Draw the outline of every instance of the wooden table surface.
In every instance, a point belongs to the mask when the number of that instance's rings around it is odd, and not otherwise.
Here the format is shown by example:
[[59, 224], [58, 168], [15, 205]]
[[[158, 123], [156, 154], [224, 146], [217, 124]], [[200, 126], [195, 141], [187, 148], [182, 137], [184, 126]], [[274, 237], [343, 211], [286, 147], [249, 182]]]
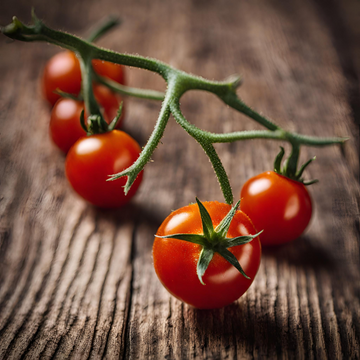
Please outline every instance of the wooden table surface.
[[[0, 327], [0, 359], [94, 358], [171, 359], [274, 359], [360, 359], [359, 134], [360, 112], [360, 3], [356, 0], [299, 0], [213, 1], [197, 0], [167, 1], [95, 0], [50, 2], [33, 0], [37, 15], [50, 25], [85, 37], [88, 29], [110, 14], [121, 16], [124, 24], [99, 41], [101, 45], [119, 51], [155, 57], [183, 70], [212, 79], [221, 80], [234, 73], [243, 74], [245, 81], [238, 94], [249, 104], [287, 129], [318, 136], [351, 136], [345, 147], [303, 148], [302, 162], [315, 155], [317, 159], [306, 173], [307, 178], [318, 178], [320, 183], [310, 187], [315, 209], [311, 225], [303, 236], [290, 244], [275, 248], [264, 248], [260, 270], [252, 286], [240, 300], [221, 310], [202, 311], [191, 308], [170, 296], [158, 280], [153, 269], [151, 251], [154, 232], [170, 211], [194, 201], [196, 196], [203, 200], [223, 200], [211, 166], [200, 147], [171, 119], [161, 143], [147, 167], [141, 189], [130, 205], [116, 211], [101, 211], [83, 202], [70, 188], [64, 175], [64, 157], [52, 145], [48, 135], [49, 108], [41, 98], [39, 80], [44, 63], [59, 50], [43, 43], [10, 43], [4, 36], [0, 37]], [[216, 146], [230, 179], [236, 198], [245, 179], [271, 168], [280, 143], [264, 139]], [[190, 121], [203, 129], [220, 132], [260, 128], [256, 123], [228, 108], [210, 93], [186, 93], [182, 101], [182, 109]], [[127, 99], [125, 129], [144, 145], [155, 123], [160, 106], [159, 102]], [[0, 24], [8, 24], [13, 15], [30, 22], [30, 3], [24, 0], [6, 1], [0, 3]], [[128, 69], [127, 77], [129, 85], [160, 90], [166, 86], [157, 76], [137, 69]]]

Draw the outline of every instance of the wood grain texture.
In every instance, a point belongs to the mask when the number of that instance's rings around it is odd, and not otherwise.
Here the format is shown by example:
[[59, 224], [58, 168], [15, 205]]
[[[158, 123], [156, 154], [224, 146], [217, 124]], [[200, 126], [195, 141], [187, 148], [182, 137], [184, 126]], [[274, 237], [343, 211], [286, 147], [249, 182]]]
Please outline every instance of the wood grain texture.
[[[246, 81], [238, 92], [248, 104], [274, 119], [285, 128], [312, 135], [350, 135], [346, 146], [321, 149], [303, 148], [302, 161], [316, 154], [317, 159], [305, 174], [309, 178], [318, 178], [321, 182], [310, 189], [316, 209], [311, 225], [301, 238], [285, 246], [263, 250], [262, 264], [253, 285], [239, 301], [221, 310], [201, 311], [189, 307], [172, 298], [160, 284], [153, 270], [151, 254], [153, 234], [170, 211], [194, 201], [195, 195], [204, 200], [223, 200], [210, 164], [200, 148], [172, 119], [150, 164], [146, 168], [143, 184], [132, 204], [116, 211], [101, 211], [86, 204], [74, 194], [67, 184], [63, 170], [64, 158], [53, 146], [48, 137], [49, 110], [40, 95], [39, 75], [46, 61], [58, 49], [42, 44], [8, 43], [4, 37], [0, 38], [0, 264], [0, 359], [102, 358], [149, 359], [360, 359], [360, 273], [359, 172], [360, 64], [359, 60], [360, 4], [355, 1], [296, 0], [289, 2], [278, 0], [260, 0], [249, 2], [188, 0], [180, 1], [64, 1], [51, 3], [35, 0], [33, 4], [39, 16], [51, 26], [86, 36], [88, 28], [110, 13], [122, 16], [124, 23], [99, 42], [103, 46], [122, 51], [155, 57], [181, 69], [219, 81], [233, 73], [242, 73]], [[216, 145], [237, 197], [243, 182], [251, 176], [270, 168], [280, 143], [257, 141]], [[220, 132], [260, 128], [254, 122], [227, 108], [211, 94], [187, 93], [181, 103], [183, 111], [191, 122], [204, 129]], [[161, 104], [128, 98], [125, 129], [144, 145], [154, 125]], [[30, 20], [29, 2], [22, 1], [0, 3], [0, 24], [7, 24], [14, 14], [24, 20]], [[166, 85], [155, 75], [130, 68], [127, 73], [128, 84], [160, 90]]]

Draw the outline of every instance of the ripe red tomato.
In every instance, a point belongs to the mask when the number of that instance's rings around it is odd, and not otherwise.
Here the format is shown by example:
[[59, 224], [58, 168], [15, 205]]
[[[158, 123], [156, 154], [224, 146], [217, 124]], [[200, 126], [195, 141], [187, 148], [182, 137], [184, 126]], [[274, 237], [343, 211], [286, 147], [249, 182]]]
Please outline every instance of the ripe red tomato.
[[[79, 61], [74, 53], [70, 51], [65, 51], [57, 54], [49, 60], [45, 67], [42, 80], [42, 87], [44, 96], [52, 106], [60, 97], [60, 95], [53, 93], [57, 88], [67, 93], [78, 95], [81, 89], [81, 70]], [[123, 68], [121, 65], [95, 59], [91, 61], [94, 69], [98, 74], [111, 79], [119, 83], [124, 84], [124, 75]]]
[[70, 51], [65, 51], [57, 54], [49, 60], [45, 67], [42, 80], [42, 87], [44, 96], [52, 106], [61, 96], [53, 92], [58, 88], [64, 92], [77, 95], [81, 89], [81, 73], [79, 61], [74, 53]]
[[295, 239], [301, 235], [307, 226], [311, 218], [312, 212], [312, 202], [309, 194], [306, 188], [301, 182], [295, 181], [271, 171], [267, 171], [248, 180], [244, 185], [240, 193], [241, 201], [240, 208], [250, 217], [257, 230], [264, 230], [261, 236], [261, 241], [263, 245], [276, 245], [288, 242]]
[[82, 137], [86, 136], [86, 133], [80, 123], [80, 116], [83, 109], [83, 103], [72, 99], [62, 98], [57, 101], [52, 110], [49, 129], [51, 138], [57, 147], [65, 153], [67, 153], [73, 144]]
[[133, 164], [137, 159], [141, 150], [139, 145], [134, 139], [124, 132], [116, 130], [113, 131], [82, 138], [77, 141], [68, 153], [66, 160], [65, 168], [67, 177], [74, 190], [83, 198], [94, 205], [105, 208], [114, 208], [119, 207], [127, 203], [136, 192], [142, 180], [143, 172], [141, 172], [130, 189], [129, 193], [125, 196], [123, 188], [126, 182], [126, 176], [114, 181], [106, 181], [110, 175], [120, 172]]
[[[197, 264], [202, 246], [178, 239], [165, 239], [156, 237], [153, 246], [153, 257], [155, 270], [161, 282], [168, 291], [177, 298], [197, 308], [205, 309], [220, 308], [232, 303], [245, 293], [251, 284], [259, 268], [261, 255], [261, 248], [259, 237], [244, 245], [235, 246], [227, 249], [235, 255], [243, 269], [250, 279], [246, 279], [237, 269], [217, 253], [215, 253], [203, 277], [205, 285], [200, 283], [197, 273]], [[202, 234], [202, 223], [198, 207], [195, 203], [181, 208], [171, 213], [164, 221], [157, 232], [157, 236], [163, 236], [182, 233]], [[233, 237], [257, 234], [250, 218], [241, 211], [237, 211], [231, 223], [227, 237]], [[204, 202], [203, 204], [209, 213], [215, 228], [231, 209], [231, 205], [215, 202]]]
[[[50, 134], [53, 141], [61, 151], [67, 153], [73, 144], [82, 137], [86, 136], [86, 133], [80, 123], [80, 116], [84, 106], [83, 102], [76, 101], [68, 98], [62, 98], [57, 101], [52, 110], [50, 121]], [[112, 92], [106, 87], [102, 85], [94, 85], [93, 88], [95, 97], [101, 106], [105, 121], [109, 124], [116, 115], [121, 102], [121, 98]], [[120, 128], [124, 113], [123, 111], [116, 128]], [[85, 112], [85, 119], [87, 115]]]
[[105, 61], [96, 59], [93, 59], [92, 62], [93, 69], [94, 69], [96, 73], [104, 77], [107, 77], [112, 80], [116, 82], [121, 84], [125, 84], [124, 71], [122, 66], [121, 65]]

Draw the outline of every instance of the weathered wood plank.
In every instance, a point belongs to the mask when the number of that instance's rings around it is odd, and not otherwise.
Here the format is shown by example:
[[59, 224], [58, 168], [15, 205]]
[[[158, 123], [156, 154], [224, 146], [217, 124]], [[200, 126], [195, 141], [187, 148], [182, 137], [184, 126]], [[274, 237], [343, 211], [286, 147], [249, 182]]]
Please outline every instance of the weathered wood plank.
[[[193, 201], [196, 195], [204, 200], [223, 200], [210, 165], [199, 146], [171, 121], [152, 163], [147, 167], [143, 185], [133, 204], [117, 211], [102, 212], [85, 204], [72, 193], [63, 174], [63, 157], [51, 146], [47, 133], [49, 110], [40, 98], [38, 79], [41, 65], [57, 50], [42, 44], [5, 44], [4, 37], [0, 40], [2, 84], [7, 84], [0, 91], [0, 343], [0, 358], [18, 359], [57, 358], [133, 358], [166, 359], [239, 358], [360, 359], [360, 320], [359, 173], [357, 107], [356, 75], [359, 70], [356, 47], [344, 54], [341, 42], [352, 44], [360, 32], [359, 23], [354, 20], [360, 5], [347, 0], [354, 11], [334, 0], [324, 13], [322, 0], [283, 2], [278, 0], [247, 2], [183, 1], [122, 2], [121, 6], [112, 0], [99, 2], [61, 2], [50, 7], [42, 2], [35, 4], [39, 15], [51, 25], [82, 34], [89, 24], [117, 10], [125, 21], [121, 29], [112, 32], [99, 43], [113, 49], [155, 57], [187, 71], [220, 80], [232, 73], [242, 73], [246, 80], [239, 92], [246, 102], [275, 119], [282, 126], [312, 135], [352, 135], [345, 148], [303, 149], [302, 160], [317, 154], [318, 159], [307, 172], [309, 178], [318, 177], [322, 182], [310, 190], [314, 199], [315, 213], [311, 226], [305, 235], [289, 245], [273, 249], [264, 249], [262, 264], [252, 287], [239, 301], [221, 310], [197, 311], [170, 297], [158, 281], [152, 266], [151, 251], [153, 235], [163, 219], [171, 210]], [[279, 144], [265, 141], [216, 146], [227, 170], [237, 197], [242, 183], [252, 175], [269, 169]], [[211, 95], [193, 92], [184, 96], [182, 107], [188, 118], [202, 128], [217, 132], [259, 128], [256, 124], [227, 108]], [[154, 125], [160, 104], [138, 100], [129, 100], [125, 127], [141, 142], [145, 142]], [[128, 82], [137, 86], [164, 89], [163, 82], [156, 76], [136, 70], [128, 70]], [[7, 23], [13, 14], [29, 20], [28, 3], [0, 4], [0, 23]]]
[[[357, 199], [359, 188], [354, 176], [358, 171], [358, 161], [349, 162], [337, 148], [322, 150], [305, 149], [304, 154], [308, 157], [317, 152], [319, 160], [309, 172], [309, 177], [320, 177], [322, 187], [313, 190], [317, 212], [308, 235], [286, 247], [264, 251], [263, 263], [255, 282], [243, 299], [223, 311], [201, 312], [183, 306], [173, 311], [173, 300], [150, 280], [151, 263], [144, 264], [143, 256], [151, 251], [151, 241], [140, 256], [143, 270], [134, 265], [134, 282], [142, 290], [142, 294], [134, 294], [130, 319], [131, 329], [127, 344], [129, 358], [159, 358], [167, 355], [171, 358], [237, 358], [258, 357], [335, 358], [346, 357], [355, 358], [359, 356], [359, 335], [356, 328], [358, 320], [359, 242], [356, 221], [359, 214]], [[283, 125], [307, 133], [322, 135], [352, 133], [357, 130], [352, 123], [347, 95], [344, 91], [347, 84], [327, 24], [323, 22], [314, 3], [257, 2], [257, 4], [241, 3], [229, 9], [224, 8], [214, 17], [214, 5], [187, 3], [187, 20], [173, 18], [174, 27], [179, 28], [186, 23], [191, 29], [180, 42], [184, 54], [197, 54], [184, 58], [181, 67], [206, 76], [221, 78], [223, 68], [231, 68], [235, 58], [246, 76], [244, 85], [240, 92], [249, 103], [275, 118]], [[220, 150], [237, 187], [249, 176], [268, 168], [276, 150], [274, 144], [260, 143], [258, 149], [247, 150], [247, 144], [237, 144]], [[248, 128], [231, 113], [219, 114], [219, 104], [209, 102], [210, 97], [199, 96], [199, 105], [189, 96], [183, 103], [185, 113], [201, 127], [219, 130], [219, 125], [231, 130]], [[148, 304], [150, 291], [157, 294], [158, 307], [139, 316], [139, 310]], [[197, 189], [214, 195], [205, 168], [198, 178], [204, 186]], [[208, 32], [202, 30], [210, 21], [218, 30], [212, 41]], [[348, 152], [356, 154], [357, 142], [353, 138], [347, 146]], [[195, 146], [188, 144], [198, 164], [202, 162]], [[169, 328], [175, 323], [176, 332], [181, 331], [181, 336], [169, 334]], [[144, 246], [145, 231], [136, 240]], [[234, 33], [228, 37], [224, 34], [230, 27]], [[159, 335], [159, 323], [167, 324]], [[206, 66], [199, 61], [205, 52]], [[233, 156], [246, 151], [246, 157]], [[175, 345], [182, 341], [181, 350]], [[163, 313], [159, 320], [159, 307]], [[199, 44], [205, 47], [201, 52]]]

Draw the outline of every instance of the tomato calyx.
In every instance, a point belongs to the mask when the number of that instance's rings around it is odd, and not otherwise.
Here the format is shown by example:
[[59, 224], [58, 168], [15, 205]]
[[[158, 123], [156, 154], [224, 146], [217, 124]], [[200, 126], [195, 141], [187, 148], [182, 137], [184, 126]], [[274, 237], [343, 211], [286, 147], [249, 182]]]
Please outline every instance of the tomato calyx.
[[[301, 166], [299, 170], [294, 173], [294, 172], [290, 170], [294, 167], [289, 165], [291, 158], [287, 159], [284, 164], [281, 168], [281, 163], [285, 153], [284, 147], [280, 147], [280, 151], [276, 157], [274, 163], [274, 172], [275, 172], [292, 180], [298, 181], [307, 186], [318, 182], [319, 180], [315, 179], [313, 180], [305, 181], [302, 177], [304, 171], [309, 164], [316, 159], [316, 156], [310, 159]], [[296, 165], [295, 168], [296, 170]]]
[[167, 239], [174, 239], [186, 241], [200, 245], [202, 248], [197, 264], [197, 274], [201, 284], [205, 285], [202, 278], [212, 259], [216, 252], [237, 269], [245, 278], [250, 279], [246, 274], [234, 254], [227, 249], [231, 247], [247, 244], [260, 235], [262, 231], [254, 235], [239, 236], [234, 238], [226, 238], [231, 222], [235, 215], [240, 203], [239, 200], [222, 220], [218, 226], [214, 229], [210, 215], [198, 198], [196, 200], [200, 213], [202, 224], [203, 234], [191, 234], [185, 233], [162, 236], [154, 235], [157, 237]]
[[87, 123], [86, 125], [85, 120], [84, 109], [81, 113], [80, 118], [80, 122], [82, 127], [86, 132], [88, 136], [102, 133], [109, 132], [115, 129], [120, 120], [122, 114], [123, 102], [121, 102], [119, 108], [115, 117], [108, 125], [99, 114], [94, 115], [90, 115], [87, 119]]

